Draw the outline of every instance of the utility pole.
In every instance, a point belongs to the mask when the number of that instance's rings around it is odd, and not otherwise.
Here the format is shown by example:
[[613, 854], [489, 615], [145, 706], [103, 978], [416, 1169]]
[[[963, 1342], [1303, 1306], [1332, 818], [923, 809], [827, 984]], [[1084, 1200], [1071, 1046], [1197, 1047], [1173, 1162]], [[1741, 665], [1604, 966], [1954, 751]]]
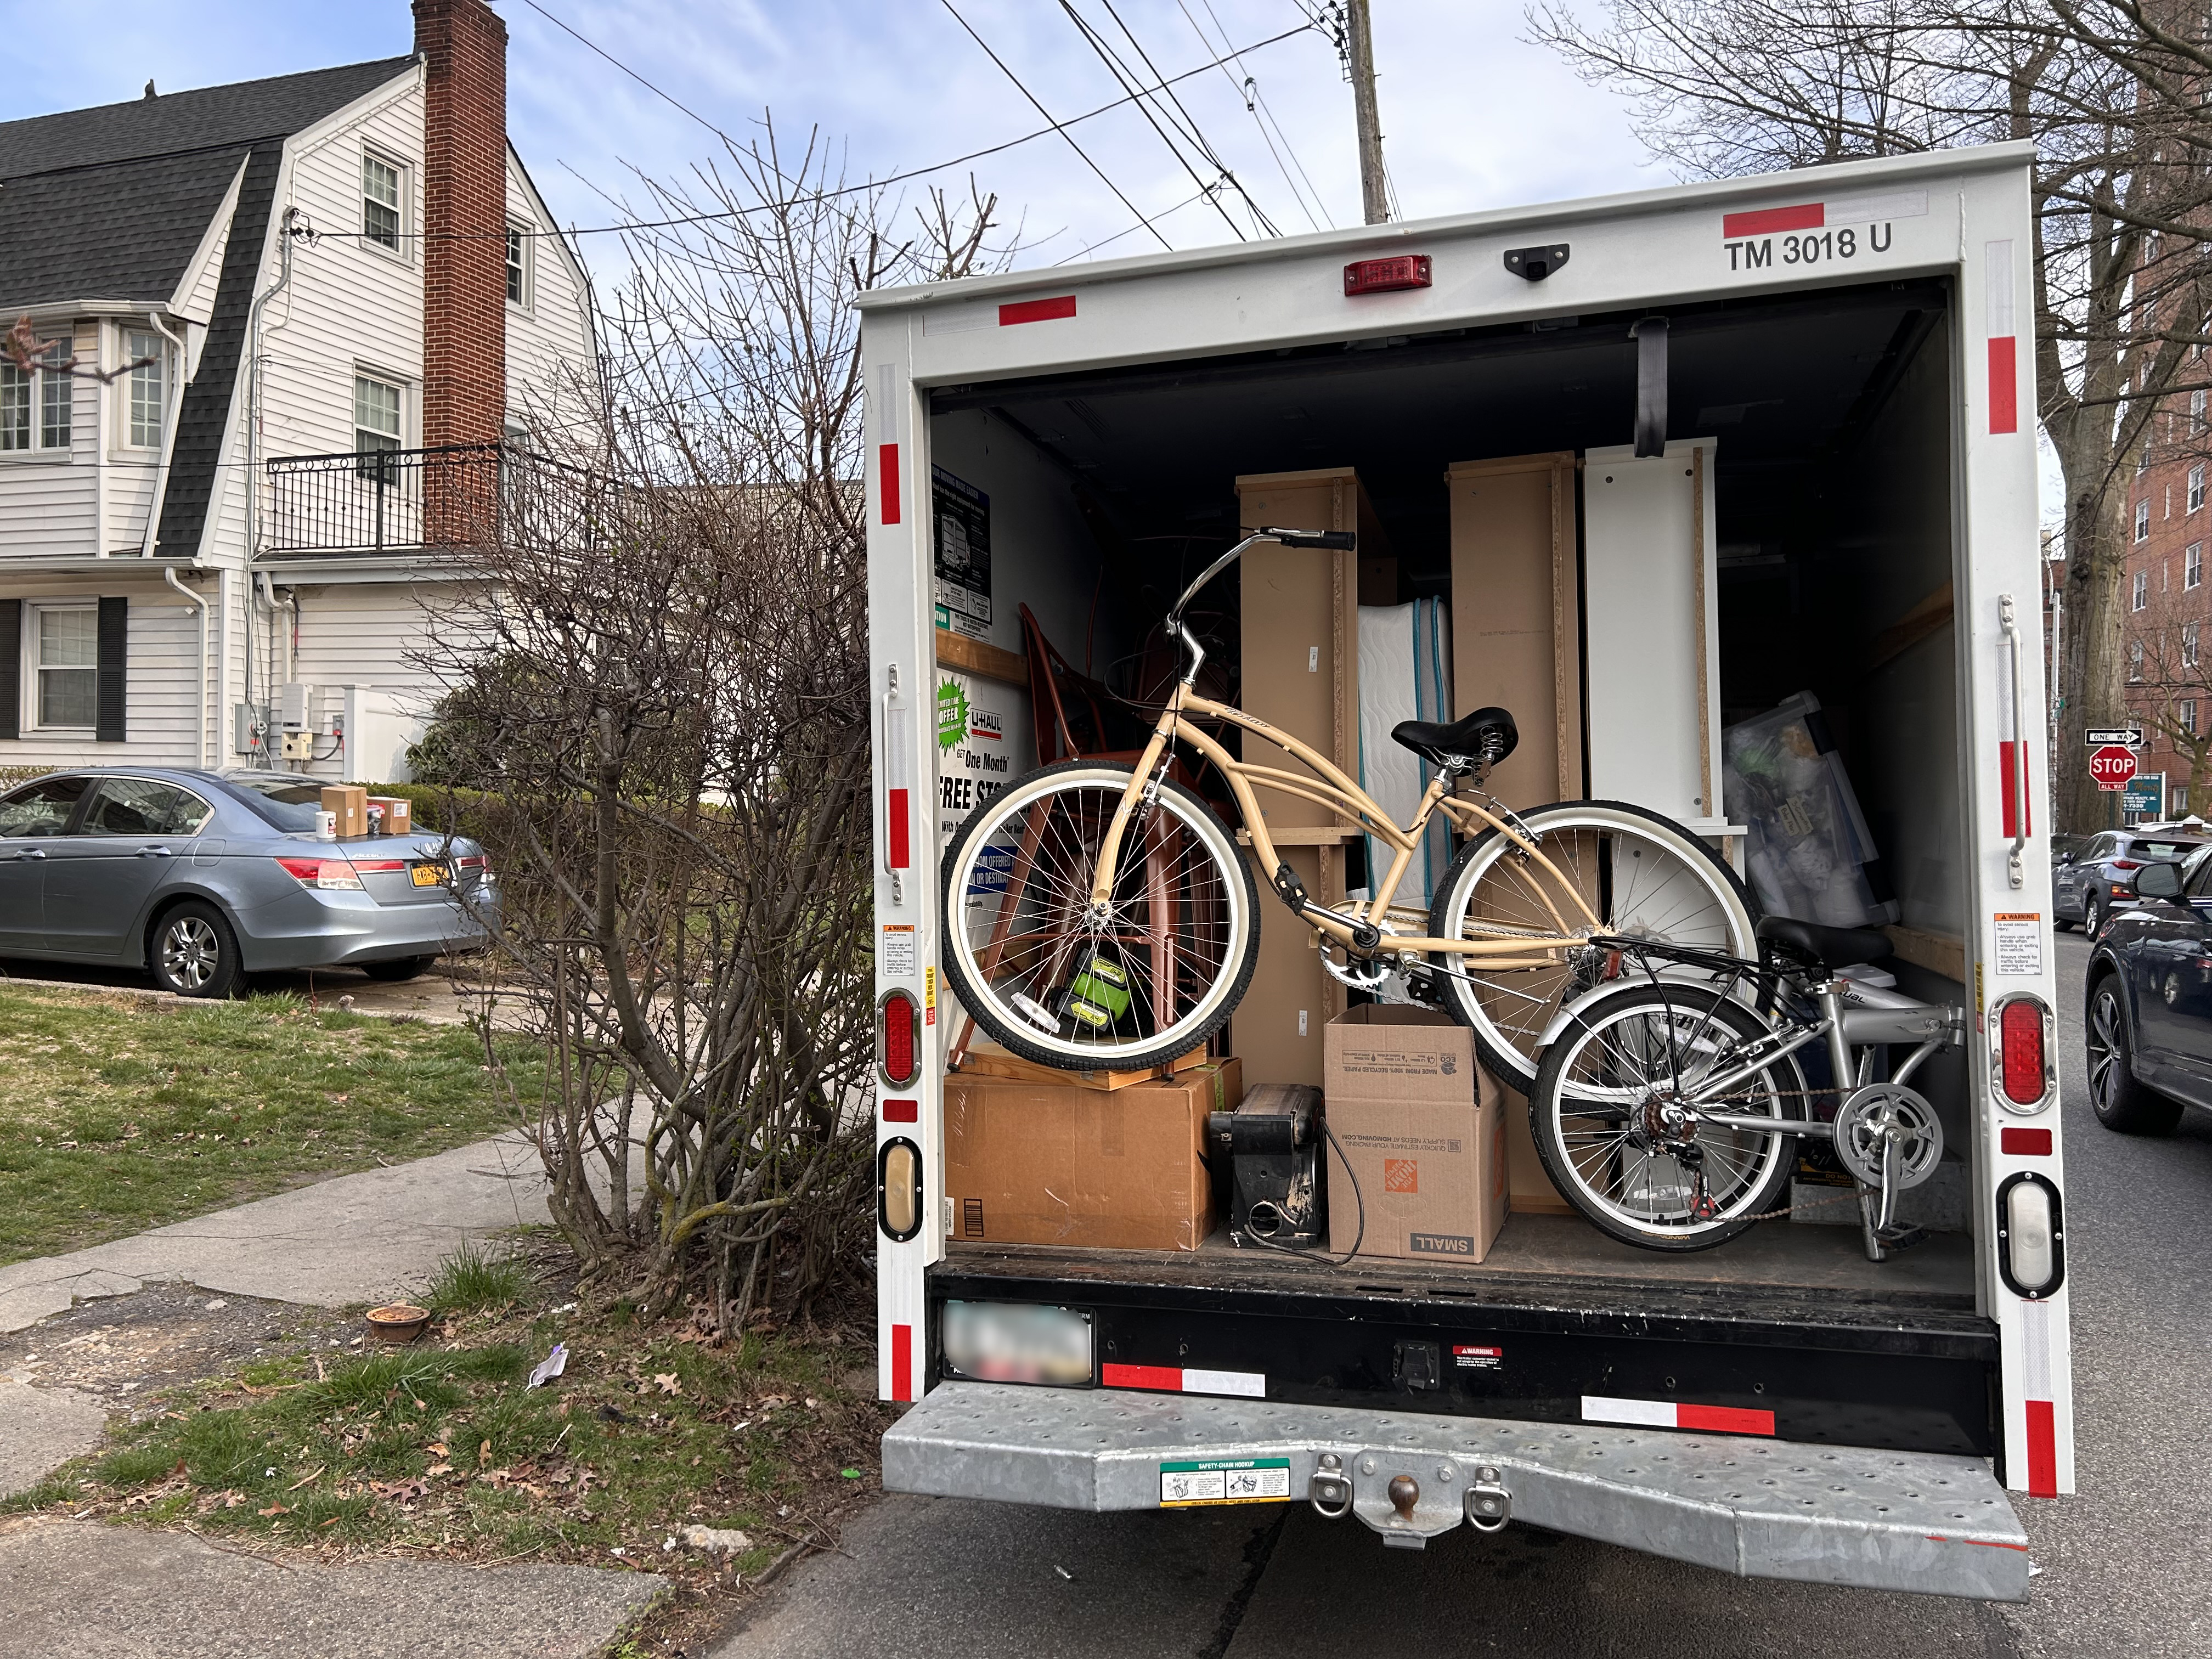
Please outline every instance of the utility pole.
[[1348, 66], [1354, 94], [1364, 222], [1373, 224], [1386, 222], [1389, 217], [1376, 90], [1369, 0], [1346, 0]]

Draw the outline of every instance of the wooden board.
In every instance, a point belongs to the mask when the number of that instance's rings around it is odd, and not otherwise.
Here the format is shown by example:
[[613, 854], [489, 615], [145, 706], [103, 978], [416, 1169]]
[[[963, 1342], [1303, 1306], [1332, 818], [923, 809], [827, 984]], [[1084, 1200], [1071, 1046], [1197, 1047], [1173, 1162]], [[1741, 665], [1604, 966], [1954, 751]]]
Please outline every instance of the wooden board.
[[1487, 705], [1503, 706], [1514, 715], [1519, 732], [1519, 749], [1491, 775], [1490, 789], [1510, 806], [1522, 808], [1583, 796], [1576, 552], [1575, 458], [1570, 451], [1456, 463], [1445, 472], [1450, 509], [1453, 707], [1455, 718]]
[[1030, 681], [1026, 656], [940, 628], [935, 630], [936, 662], [941, 666], [962, 670], [1028, 689]]
[[1207, 1055], [1202, 1044], [1168, 1065], [1133, 1070], [1067, 1071], [1026, 1060], [981, 1039], [970, 1046], [958, 1070], [963, 1073], [1048, 1085], [1061, 1085], [1107, 1091], [1115, 1091], [1191, 1070], [1206, 1062]]

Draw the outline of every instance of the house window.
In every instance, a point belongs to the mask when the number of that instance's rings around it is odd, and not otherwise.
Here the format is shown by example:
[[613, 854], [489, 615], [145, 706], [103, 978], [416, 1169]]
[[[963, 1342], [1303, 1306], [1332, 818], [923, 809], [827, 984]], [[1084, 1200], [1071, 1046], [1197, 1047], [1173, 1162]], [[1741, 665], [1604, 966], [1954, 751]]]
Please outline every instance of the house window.
[[2203, 578], [2203, 544], [2194, 544], [2185, 549], [2185, 590], [2194, 589], [2201, 585]]
[[2201, 431], [2207, 426], [2208, 391], [2203, 387], [2191, 392], [2190, 407], [2190, 417], [2192, 429]]
[[33, 611], [37, 723], [46, 728], [92, 729], [96, 726], [98, 665], [96, 605], [40, 605]]
[[2146, 609], [2148, 592], [2148, 573], [2146, 569], [2136, 571], [2133, 580], [2131, 611], [2139, 611]]
[[2185, 668], [2193, 669], [2198, 665], [2198, 647], [2199, 624], [2192, 622], [2183, 625], [2180, 635], [2181, 665]]
[[0, 453], [70, 447], [74, 381], [66, 366], [71, 353], [68, 341], [55, 341], [33, 361], [33, 366], [27, 369], [10, 358], [0, 357]]
[[355, 421], [356, 450], [363, 453], [395, 451], [402, 447], [402, 413], [404, 392], [399, 385], [363, 374], [355, 377]]
[[507, 228], [506, 248], [507, 297], [511, 304], [526, 307], [528, 303], [527, 264], [530, 240], [522, 228], [511, 224]]
[[2150, 514], [2150, 504], [2146, 499], [2136, 502], [2135, 511], [2135, 542], [2141, 543], [2146, 541], [2149, 534]]
[[165, 355], [161, 337], [149, 331], [125, 331], [125, 361], [134, 365], [128, 373], [127, 444], [131, 447], [158, 448], [162, 438]]
[[402, 222], [404, 169], [398, 165], [365, 149], [362, 159], [363, 234], [368, 240], [396, 252], [399, 247]]
[[2141, 682], [2143, 678], [2144, 647], [2141, 641], [2130, 642], [2129, 649], [2129, 678], [2130, 682]]
[[2185, 816], [2189, 811], [2189, 786], [2174, 786], [2169, 792], [2168, 809], [2170, 815], [2177, 818]]
[[2194, 737], [2197, 732], [2197, 699], [2179, 699], [2177, 707], [2177, 720], [2181, 730], [2189, 736]]

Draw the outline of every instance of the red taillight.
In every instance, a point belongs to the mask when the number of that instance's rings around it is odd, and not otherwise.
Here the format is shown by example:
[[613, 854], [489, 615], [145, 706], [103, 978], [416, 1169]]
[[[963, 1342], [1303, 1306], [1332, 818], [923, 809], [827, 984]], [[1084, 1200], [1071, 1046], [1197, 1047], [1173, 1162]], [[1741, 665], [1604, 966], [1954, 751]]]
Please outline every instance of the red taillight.
[[354, 871], [369, 872], [392, 872], [404, 870], [409, 867], [404, 860], [368, 860], [353, 859], [350, 862]]
[[919, 1005], [910, 993], [897, 989], [884, 995], [879, 1005], [878, 1051], [879, 1067], [884, 1081], [896, 1088], [910, 1085], [920, 1069], [921, 1033]]
[[2048, 1060], [2049, 1012], [2039, 997], [2019, 994], [2002, 1000], [1997, 1012], [1997, 1083], [2005, 1101], [2018, 1108], [2039, 1108], [2047, 1100], [2051, 1089], [2051, 1071]]
[[488, 857], [482, 855], [458, 858], [455, 861], [457, 867], [463, 869], [475, 869], [489, 873]]
[[1431, 287], [1432, 280], [1431, 256], [1406, 255], [1350, 263], [1343, 270], [1344, 293], [1347, 295]]
[[323, 890], [361, 890], [362, 884], [352, 863], [345, 860], [276, 855], [276, 861], [290, 874], [304, 884]]
[[2130, 871], [2142, 867], [2143, 861], [2126, 859], [2116, 859], [2112, 861], [2112, 868], [2121, 871]]

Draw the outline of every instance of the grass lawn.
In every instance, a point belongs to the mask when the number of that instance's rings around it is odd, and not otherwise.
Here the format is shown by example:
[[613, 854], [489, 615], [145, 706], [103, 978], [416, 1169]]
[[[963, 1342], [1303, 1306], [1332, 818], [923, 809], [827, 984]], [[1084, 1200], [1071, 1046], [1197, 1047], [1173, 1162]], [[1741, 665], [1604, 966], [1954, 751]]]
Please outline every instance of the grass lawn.
[[[879, 1485], [877, 1445], [890, 1414], [872, 1399], [875, 1371], [864, 1327], [749, 1331], [741, 1343], [717, 1342], [683, 1319], [645, 1325], [621, 1302], [580, 1301], [557, 1264], [550, 1278], [481, 1261], [442, 1273], [428, 1300], [446, 1309], [428, 1334], [406, 1347], [337, 1350], [312, 1343], [142, 1402], [143, 1421], [114, 1428], [109, 1449], [64, 1467], [40, 1487], [0, 1504], [0, 1516], [41, 1510], [155, 1526], [182, 1524], [251, 1547], [304, 1549], [328, 1558], [396, 1554], [470, 1561], [562, 1560], [669, 1573], [679, 1591], [650, 1621], [659, 1638], [624, 1650], [662, 1652], [672, 1630], [709, 1626], [763, 1570], [809, 1547], [834, 1547], [838, 1512]], [[564, 1375], [536, 1390], [524, 1386], [531, 1367], [559, 1341], [568, 1348]], [[690, 1540], [693, 1527], [744, 1533], [744, 1540]]]
[[[179, 1006], [97, 992], [0, 987], [0, 1264], [98, 1243], [294, 1186], [303, 1180], [426, 1155], [510, 1127], [515, 1120], [476, 1034], [469, 1029], [321, 1011], [290, 996]], [[539, 1095], [539, 1051], [525, 1039], [495, 1040], [514, 1098], [532, 1106]]]

